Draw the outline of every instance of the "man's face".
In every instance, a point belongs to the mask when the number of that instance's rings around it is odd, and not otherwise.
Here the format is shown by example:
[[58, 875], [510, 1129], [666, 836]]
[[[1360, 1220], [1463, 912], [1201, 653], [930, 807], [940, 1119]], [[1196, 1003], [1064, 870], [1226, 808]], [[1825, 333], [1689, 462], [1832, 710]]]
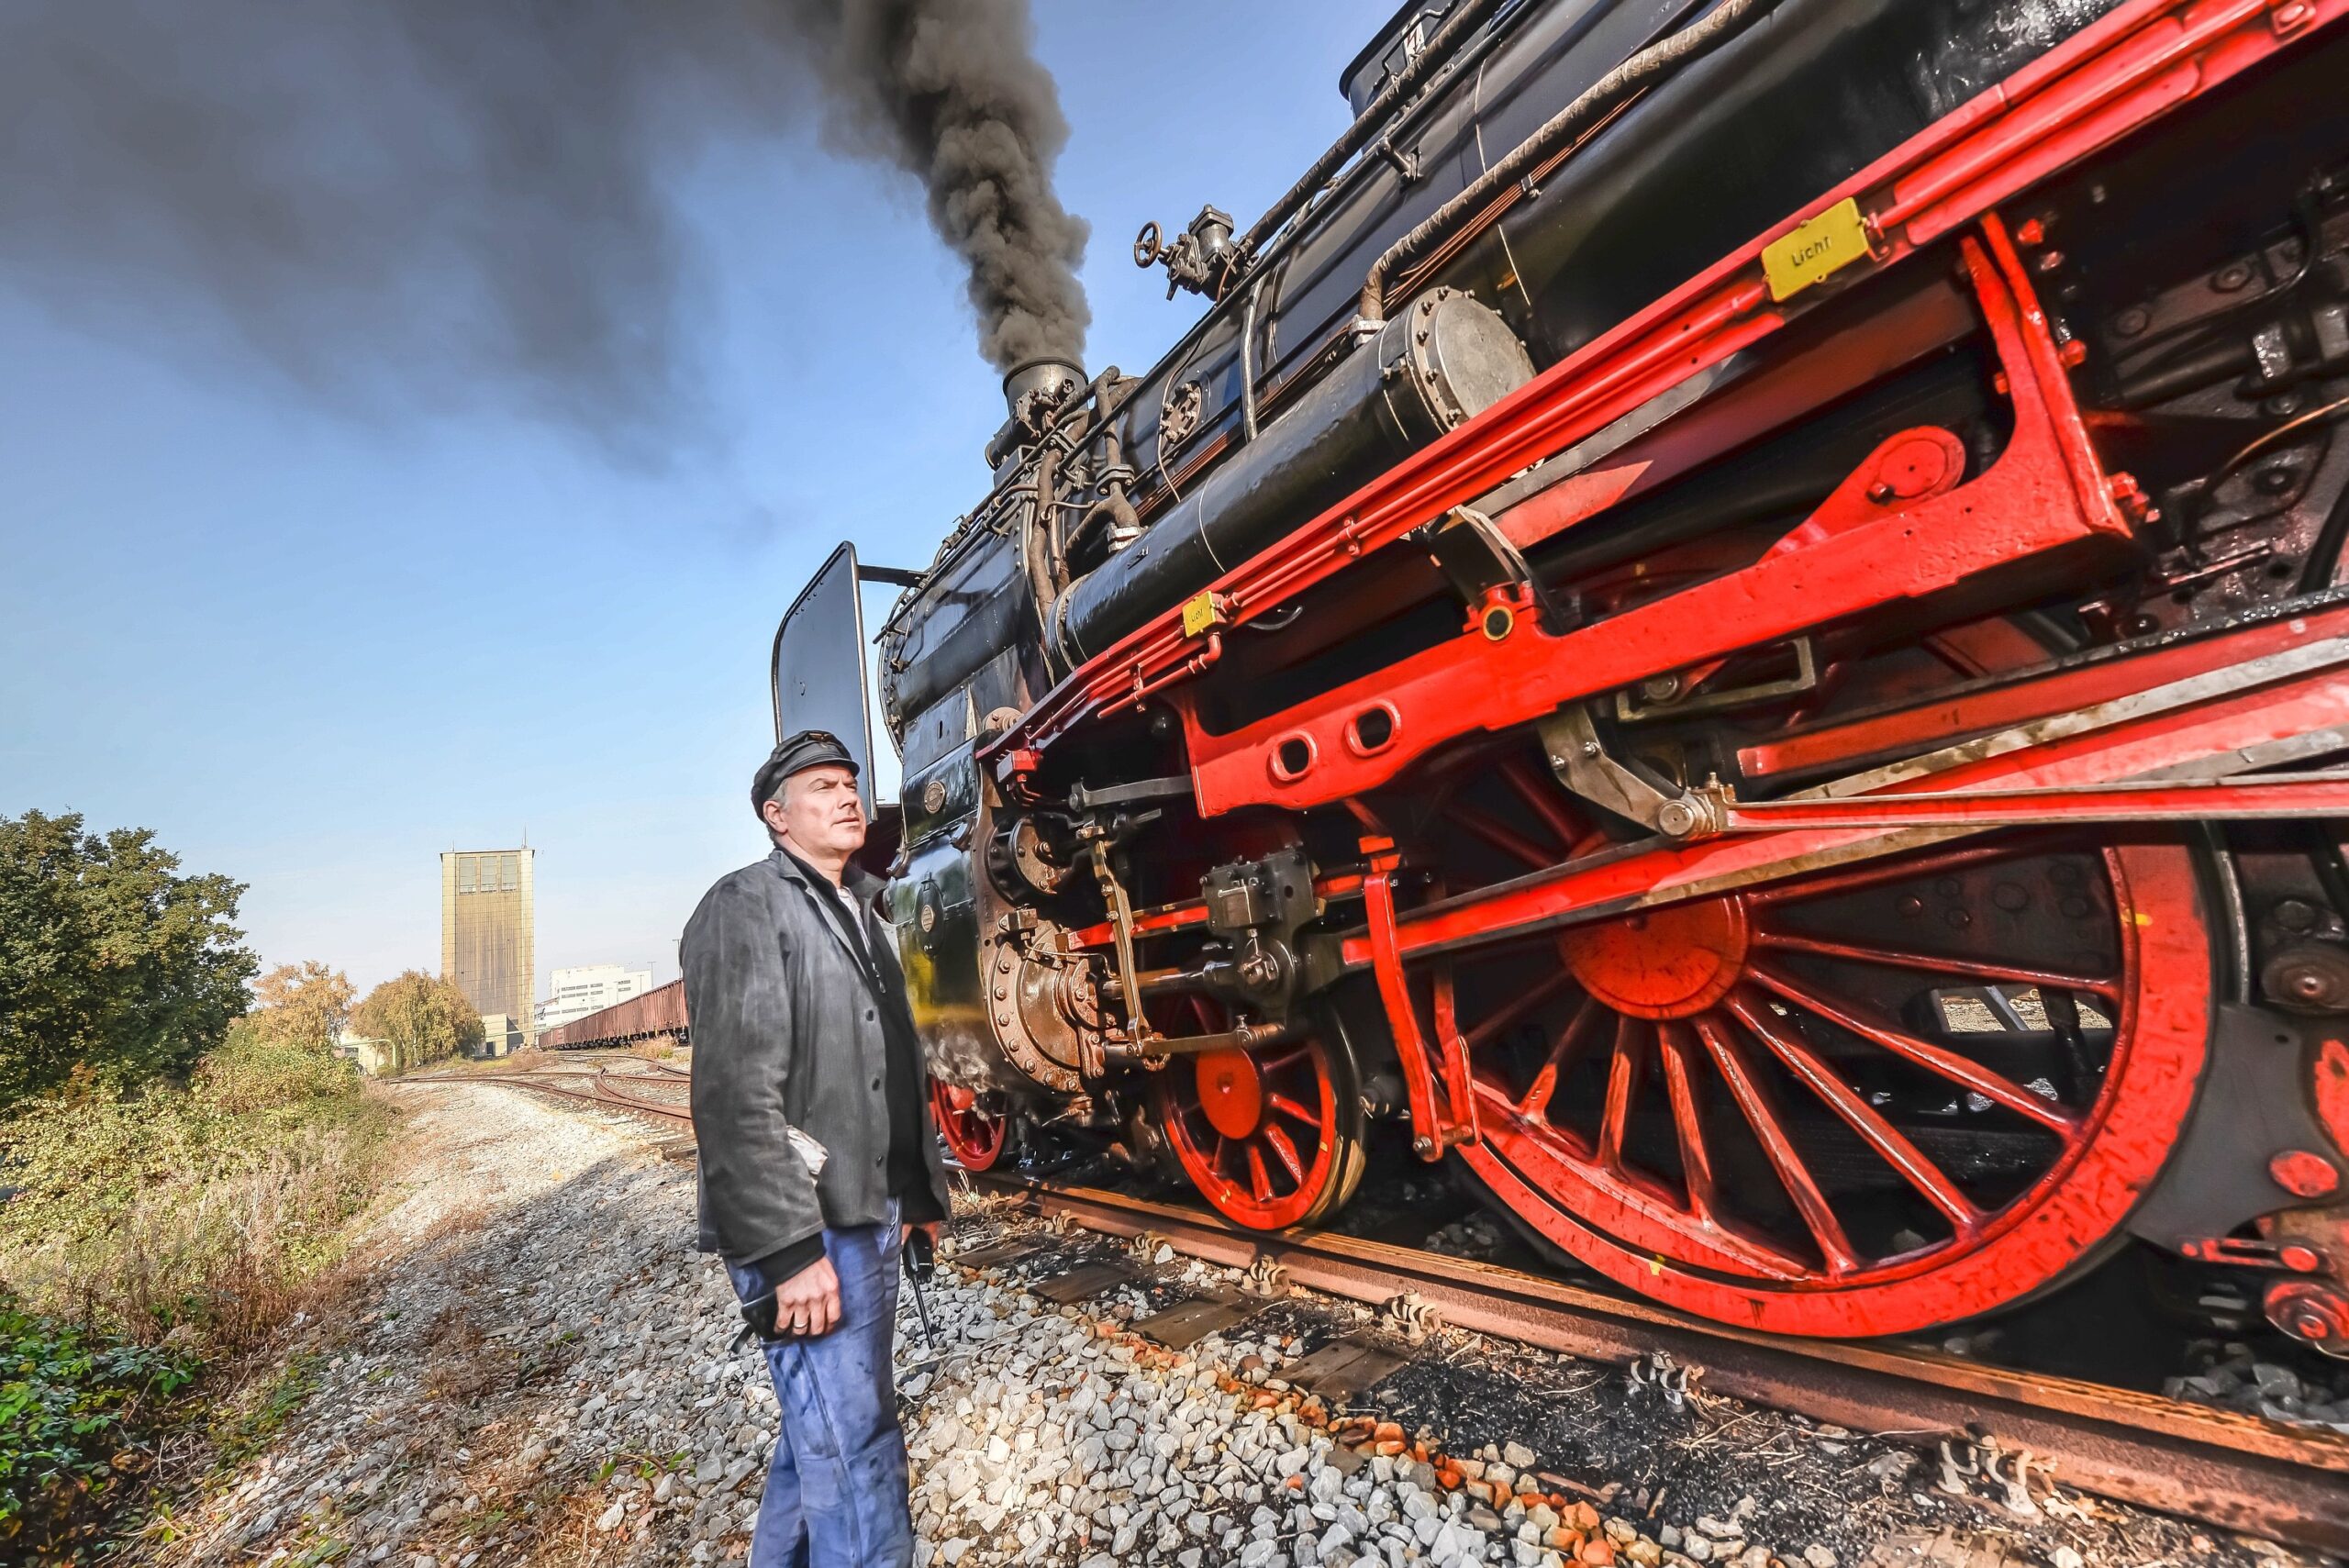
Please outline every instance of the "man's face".
[[848, 856], [863, 846], [867, 831], [855, 774], [846, 766], [826, 763], [796, 773], [785, 780], [782, 793], [763, 805], [762, 815], [773, 829], [785, 836], [798, 851], [826, 858]]

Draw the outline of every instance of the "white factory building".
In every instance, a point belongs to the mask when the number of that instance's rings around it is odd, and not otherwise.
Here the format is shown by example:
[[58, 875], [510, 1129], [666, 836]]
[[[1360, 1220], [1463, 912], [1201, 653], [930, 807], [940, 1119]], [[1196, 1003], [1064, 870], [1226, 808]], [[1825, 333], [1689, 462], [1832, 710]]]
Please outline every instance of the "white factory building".
[[551, 995], [535, 1005], [536, 1031], [544, 1032], [653, 989], [652, 973], [650, 969], [630, 969], [619, 964], [601, 964], [555, 969], [551, 972]]

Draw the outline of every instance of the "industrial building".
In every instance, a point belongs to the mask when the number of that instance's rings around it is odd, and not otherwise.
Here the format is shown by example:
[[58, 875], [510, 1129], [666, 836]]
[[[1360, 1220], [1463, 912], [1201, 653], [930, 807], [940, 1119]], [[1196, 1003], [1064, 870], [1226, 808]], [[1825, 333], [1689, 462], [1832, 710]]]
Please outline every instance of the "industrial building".
[[497, 1019], [498, 1027], [488, 1034], [484, 1047], [494, 1054], [535, 1041], [533, 851], [519, 849], [444, 852], [441, 857], [441, 975], [457, 985], [485, 1020]]
[[651, 969], [630, 969], [616, 963], [556, 968], [551, 972], [550, 995], [537, 1004], [534, 1032], [541, 1034], [632, 997], [644, 995], [652, 989], [653, 978]]

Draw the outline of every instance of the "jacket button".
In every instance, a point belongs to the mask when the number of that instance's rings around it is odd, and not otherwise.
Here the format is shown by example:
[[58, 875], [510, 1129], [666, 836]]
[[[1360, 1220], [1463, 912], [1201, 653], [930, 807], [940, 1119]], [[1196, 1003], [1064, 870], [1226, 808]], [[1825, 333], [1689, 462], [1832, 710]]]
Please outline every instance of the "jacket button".
[[864, 1015], [866, 1021], [873, 1021], [876, 1016], [873, 1009], [869, 1008], [865, 1010]]
[[878, 1169], [882, 1167], [885, 1162], [885, 1157], [880, 1155], [876, 1155], [873, 1162], [874, 1168]]
[[877, 1091], [881, 1090], [883, 1086], [883, 1081], [880, 1077], [876, 1077], [872, 1080], [872, 1085], [873, 1090]]

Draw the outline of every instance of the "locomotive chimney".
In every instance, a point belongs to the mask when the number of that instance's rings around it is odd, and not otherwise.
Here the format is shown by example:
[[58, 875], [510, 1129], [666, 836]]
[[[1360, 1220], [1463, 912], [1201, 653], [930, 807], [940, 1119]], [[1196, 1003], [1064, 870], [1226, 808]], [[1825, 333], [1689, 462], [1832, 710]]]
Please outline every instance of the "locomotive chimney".
[[1003, 378], [1002, 386], [1013, 424], [1031, 433], [1040, 433], [1054, 414], [1083, 389], [1085, 381], [1081, 367], [1071, 361], [1049, 357], [1028, 360], [1013, 367]]

